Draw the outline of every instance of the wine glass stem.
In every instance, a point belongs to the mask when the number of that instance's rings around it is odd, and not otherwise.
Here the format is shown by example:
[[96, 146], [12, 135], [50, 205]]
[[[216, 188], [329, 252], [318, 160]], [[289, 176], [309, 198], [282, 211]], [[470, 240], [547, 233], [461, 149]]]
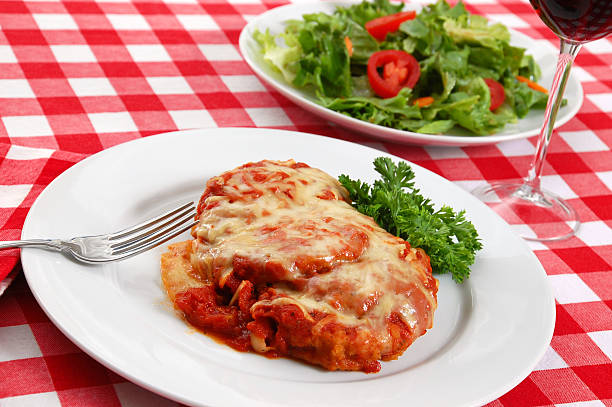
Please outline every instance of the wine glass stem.
[[533, 161], [524, 182], [532, 190], [539, 190], [540, 186], [540, 177], [548, 148], [553, 132], [555, 120], [560, 106], [563, 99], [563, 95], [573, 62], [582, 45], [578, 43], [572, 43], [562, 39], [560, 41], [560, 50], [556, 70], [550, 90], [546, 108], [544, 122], [538, 140], [536, 150]]

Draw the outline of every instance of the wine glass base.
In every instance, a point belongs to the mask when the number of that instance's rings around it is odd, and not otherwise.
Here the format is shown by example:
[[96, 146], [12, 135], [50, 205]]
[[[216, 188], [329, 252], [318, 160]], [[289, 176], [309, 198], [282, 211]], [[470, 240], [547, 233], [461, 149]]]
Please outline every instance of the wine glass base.
[[573, 237], [581, 225], [577, 214], [573, 207], [557, 195], [546, 190], [536, 189], [526, 184], [494, 183], [475, 189], [472, 193], [488, 205], [506, 221], [511, 224], [523, 224], [529, 227], [518, 230], [518, 234], [524, 239], [534, 241], [557, 241]]

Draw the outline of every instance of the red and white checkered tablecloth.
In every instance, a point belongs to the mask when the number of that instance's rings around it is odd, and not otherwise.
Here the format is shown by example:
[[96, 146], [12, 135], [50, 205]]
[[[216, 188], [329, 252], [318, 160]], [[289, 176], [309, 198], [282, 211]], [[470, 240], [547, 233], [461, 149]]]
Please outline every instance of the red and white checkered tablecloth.
[[[45, 186], [67, 168], [91, 154], [125, 141], [171, 130], [219, 126], [273, 127], [316, 133], [371, 145], [429, 169], [469, 189], [485, 181], [518, 179], [525, 174], [534, 151], [534, 138], [483, 147], [457, 148], [420, 147], [378, 142], [330, 125], [299, 108], [262, 84], [245, 63], [236, 47], [240, 30], [253, 17], [285, 2], [275, 0], [1, 0], [0, 11], [0, 240], [18, 239], [28, 209]], [[577, 236], [561, 243], [530, 244], [546, 270], [556, 298], [557, 321], [551, 345], [533, 372], [518, 386], [488, 406], [548, 406], [581, 407], [612, 406], [612, 41], [605, 39], [584, 46], [573, 67], [585, 91], [585, 101], [577, 116], [556, 132], [548, 155], [542, 183], [572, 202], [584, 223]], [[0, 252], [0, 282], [10, 273], [15, 280], [0, 298], [0, 406], [140, 406], [176, 404], [136, 386], [98, 364], [64, 337], [40, 309], [21, 274], [17, 250]], [[526, 0], [468, 0], [470, 10], [506, 24], [540, 41], [558, 45], [553, 35], [541, 22]]]

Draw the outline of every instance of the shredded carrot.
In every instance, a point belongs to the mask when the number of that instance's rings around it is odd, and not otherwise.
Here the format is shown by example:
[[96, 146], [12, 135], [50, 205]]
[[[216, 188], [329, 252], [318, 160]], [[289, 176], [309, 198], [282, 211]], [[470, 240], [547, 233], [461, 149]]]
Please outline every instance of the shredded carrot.
[[539, 91], [543, 93], [548, 94], [548, 90], [540, 85], [534, 82], [531, 82], [527, 84], [529, 87], [537, 91]]
[[429, 96], [427, 97], [422, 97], [415, 100], [413, 104], [419, 107], [425, 107], [430, 105], [434, 102], [434, 98]]
[[350, 58], [353, 54], [353, 47], [352, 42], [348, 36], [345, 36], [344, 40], [348, 53], [348, 54]]
[[537, 83], [525, 77], [518, 75], [516, 77], [517, 81], [518, 80], [525, 83], [531, 88], [537, 91], [539, 91], [548, 94], [548, 90]]

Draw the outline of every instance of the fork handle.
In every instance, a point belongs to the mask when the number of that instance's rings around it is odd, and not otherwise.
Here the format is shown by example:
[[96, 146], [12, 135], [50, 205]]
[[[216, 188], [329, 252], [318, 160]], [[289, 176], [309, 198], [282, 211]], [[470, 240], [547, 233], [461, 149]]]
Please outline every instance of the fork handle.
[[53, 249], [58, 251], [62, 251], [62, 244], [61, 240], [55, 239], [31, 239], [27, 240], [5, 241], [0, 241], [0, 250], [21, 247], [41, 247]]

